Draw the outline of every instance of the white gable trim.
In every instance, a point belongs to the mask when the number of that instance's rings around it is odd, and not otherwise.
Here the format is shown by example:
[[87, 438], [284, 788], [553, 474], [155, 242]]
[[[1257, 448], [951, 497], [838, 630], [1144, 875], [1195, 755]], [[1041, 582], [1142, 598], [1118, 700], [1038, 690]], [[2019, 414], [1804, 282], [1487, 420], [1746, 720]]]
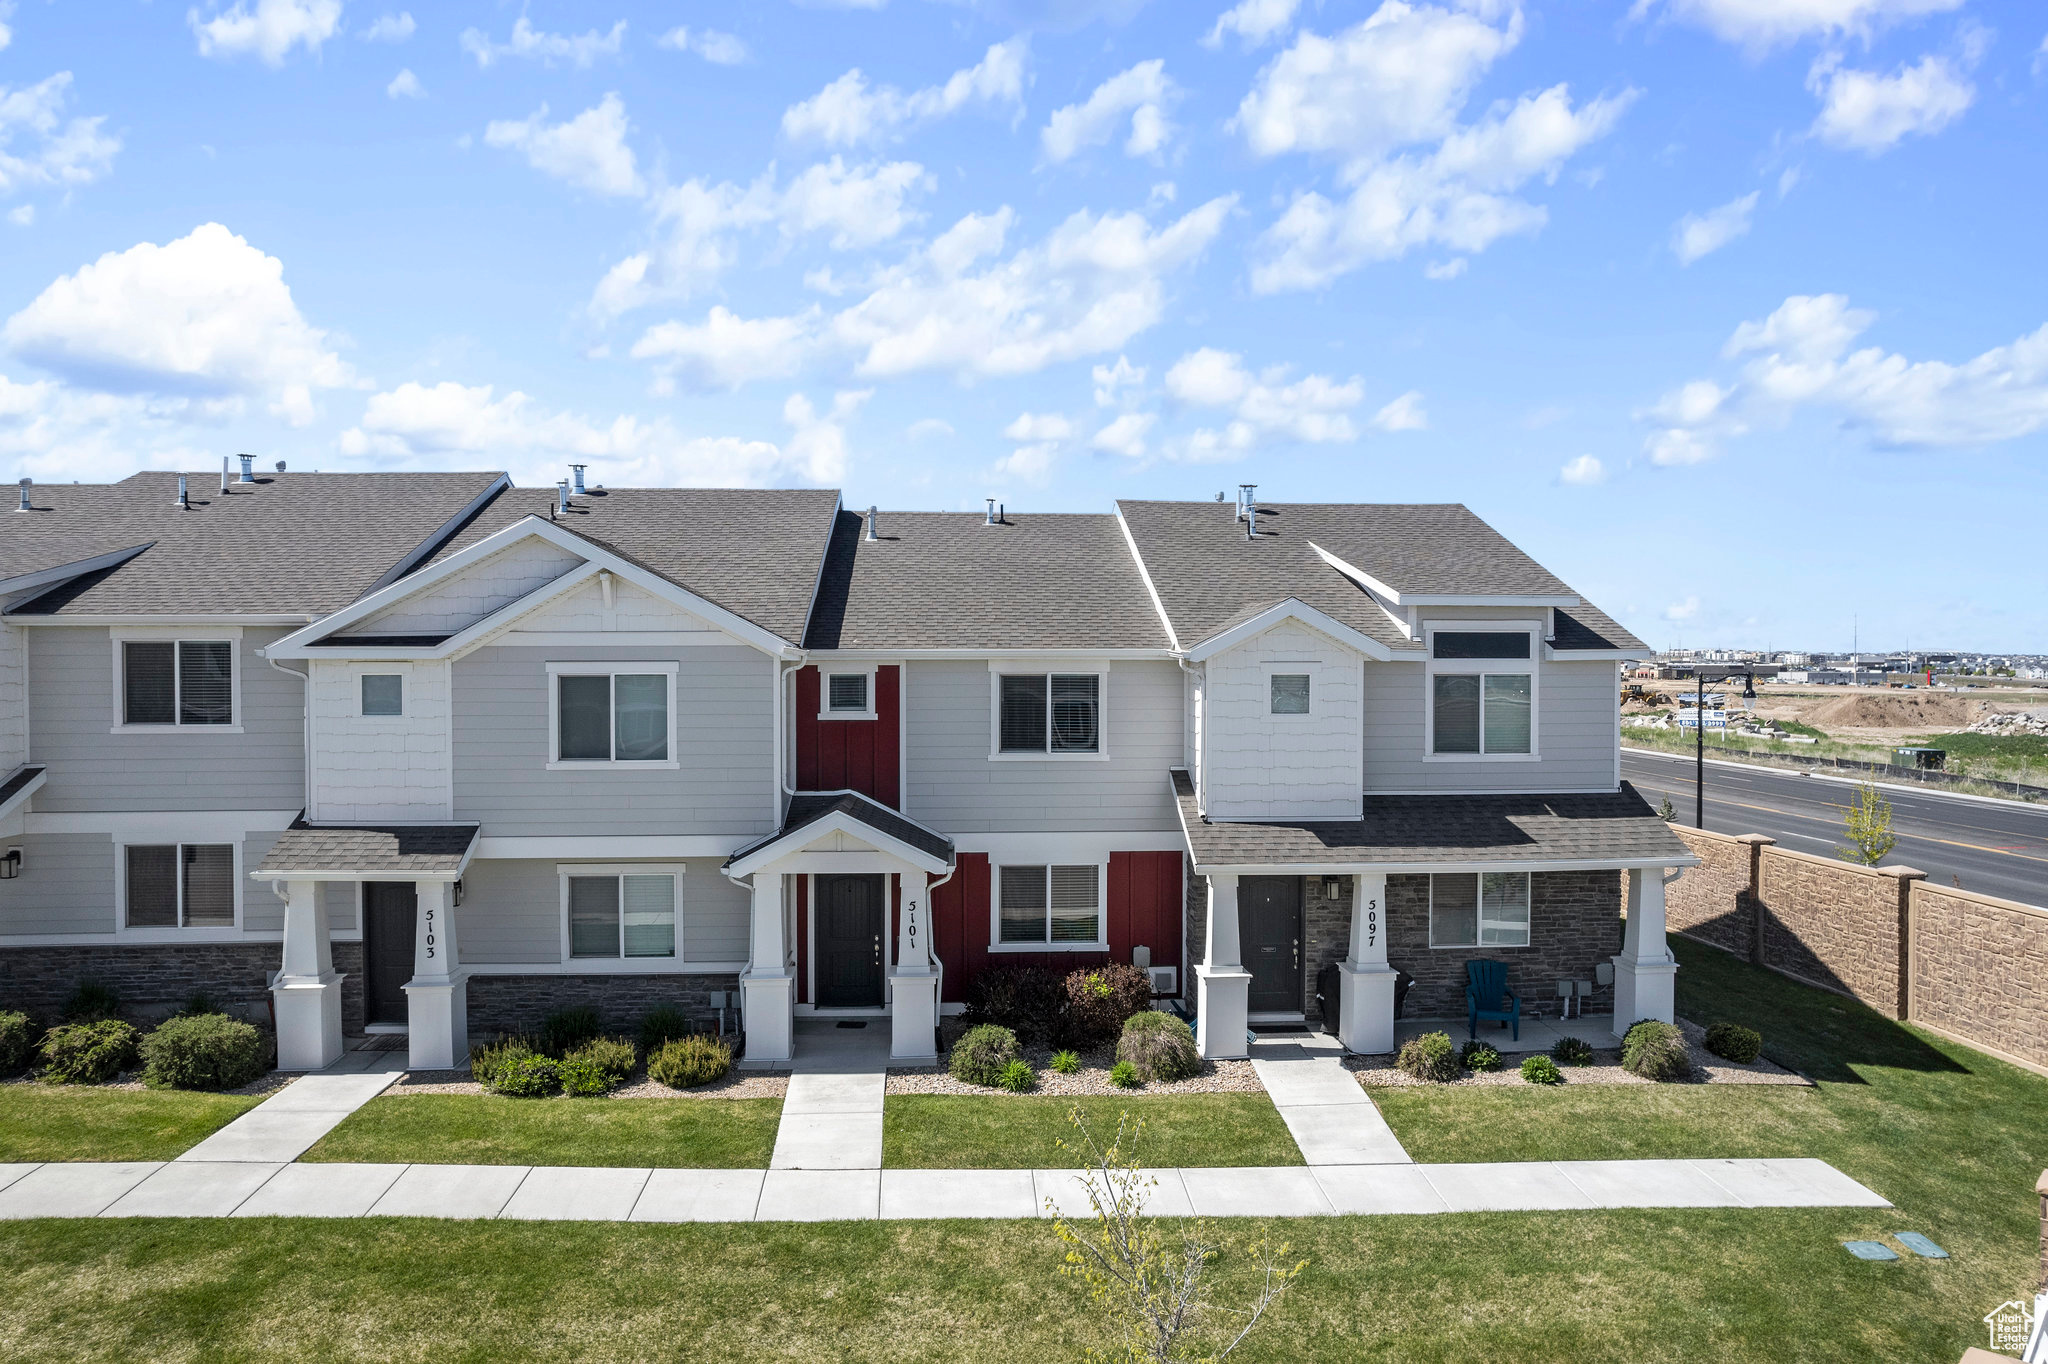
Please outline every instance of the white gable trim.
[[854, 818], [843, 811], [835, 811], [801, 828], [765, 843], [725, 866], [724, 871], [728, 877], [744, 876], [776, 862], [797, 856], [828, 835], [843, 834], [880, 852], [933, 875], [950, 871], [952, 864], [881, 832], [871, 825]]
[[1389, 661], [1394, 657], [1389, 647], [1295, 598], [1290, 597], [1247, 621], [1206, 639], [1188, 650], [1185, 656], [1190, 662], [1201, 662], [1260, 635], [1287, 620], [1297, 621], [1374, 660]]
[[39, 768], [35, 775], [20, 788], [0, 803], [0, 818], [6, 818], [22, 807], [36, 791], [42, 788], [47, 779], [47, 768]]
[[1311, 541], [1309, 546], [1330, 566], [1372, 592], [1385, 598], [1396, 606], [1573, 607], [1580, 604], [1580, 598], [1574, 594], [1433, 594], [1403, 593]]
[[1178, 652], [1180, 645], [1177, 634], [1121, 510], [1120, 502], [1116, 508], [1116, 519], [1151, 602], [1166, 634], [1171, 649]]

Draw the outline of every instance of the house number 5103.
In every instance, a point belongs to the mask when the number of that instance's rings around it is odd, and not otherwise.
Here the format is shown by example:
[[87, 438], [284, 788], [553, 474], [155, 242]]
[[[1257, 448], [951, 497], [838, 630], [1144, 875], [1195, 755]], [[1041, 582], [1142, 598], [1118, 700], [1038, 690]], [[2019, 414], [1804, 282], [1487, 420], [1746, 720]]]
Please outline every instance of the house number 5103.
[[435, 928], [435, 916], [437, 911], [431, 908], [426, 910], [424, 915], [425, 925], [425, 945], [426, 955], [430, 960], [437, 955]]

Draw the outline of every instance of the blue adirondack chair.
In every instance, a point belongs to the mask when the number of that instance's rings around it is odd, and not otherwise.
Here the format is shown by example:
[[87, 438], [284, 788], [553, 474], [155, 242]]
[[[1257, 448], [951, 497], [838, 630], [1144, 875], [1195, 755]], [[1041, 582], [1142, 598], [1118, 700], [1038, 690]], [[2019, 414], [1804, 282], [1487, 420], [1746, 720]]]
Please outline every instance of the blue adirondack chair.
[[1507, 987], [1507, 967], [1505, 963], [1489, 959], [1476, 959], [1467, 962], [1468, 1035], [1475, 1040], [1477, 1023], [1481, 1020], [1499, 1021], [1512, 1026], [1514, 1040], [1519, 1041], [1519, 997]]

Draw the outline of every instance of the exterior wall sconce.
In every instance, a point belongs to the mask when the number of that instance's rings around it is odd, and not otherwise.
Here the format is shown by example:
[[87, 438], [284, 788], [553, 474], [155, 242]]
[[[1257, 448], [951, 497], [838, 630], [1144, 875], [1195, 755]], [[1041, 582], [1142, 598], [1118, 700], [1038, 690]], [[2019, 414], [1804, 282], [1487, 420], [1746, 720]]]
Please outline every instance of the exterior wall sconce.
[[1342, 894], [1345, 878], [1340, 876], [1327, 876], [1323, 878], [1325, 895], [1332, 899], [1337, 898]]
[[14, 879], [19, 876], [23, 861], [22, 851], [18, 848], [12, 848], [0, 855], [0, 879]]
[[451, 902], [453, 907], [461, 907], [464, 897], [464, 882], [459, 879], [453, 883], [451, 894]]

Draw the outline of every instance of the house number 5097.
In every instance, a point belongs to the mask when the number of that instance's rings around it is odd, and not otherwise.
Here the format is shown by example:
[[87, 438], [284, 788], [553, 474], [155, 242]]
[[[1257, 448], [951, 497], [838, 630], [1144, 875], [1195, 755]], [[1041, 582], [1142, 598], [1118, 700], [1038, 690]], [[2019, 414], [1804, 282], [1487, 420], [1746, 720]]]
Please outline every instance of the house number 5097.
[[1378, 918], [1377, 911], [1377, 899], [1367, 901], [1366, 925], [1367, 931], [1367, 946], [1376, 945], [1377, 939]]

